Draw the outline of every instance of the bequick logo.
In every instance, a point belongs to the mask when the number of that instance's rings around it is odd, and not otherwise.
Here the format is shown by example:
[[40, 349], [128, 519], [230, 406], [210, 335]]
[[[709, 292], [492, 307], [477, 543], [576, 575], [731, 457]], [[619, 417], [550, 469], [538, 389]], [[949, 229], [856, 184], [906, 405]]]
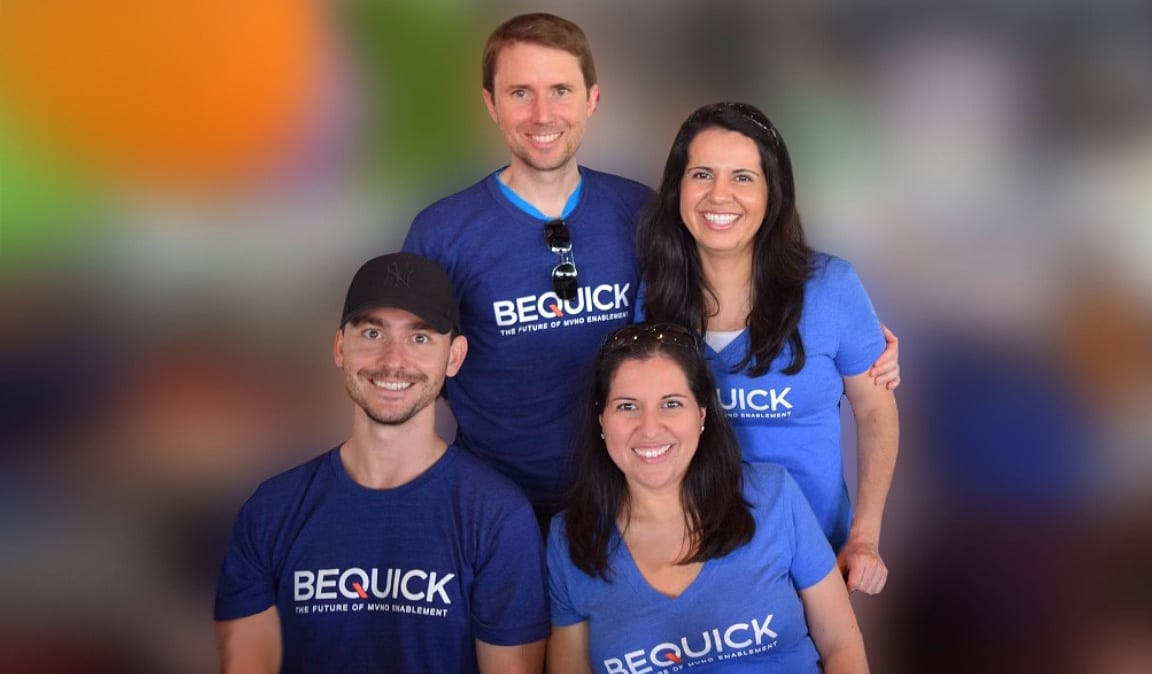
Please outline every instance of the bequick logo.
[[559, 319], [568, 316], [575, 316], [596, 311], [611, 311], [629, 307], [628, 293], [631, 283], [620, 283], [577, 288], [577, 297], [563, 302], [554, 292], [519, 297], [513, 300], [500, 300], [493, 302], [493, 313], [498, 327], [505, 327], [534, 322], [544, 319]]
[[735, 623], [725, 628], [716, 628], [702, 631], [699, 636], [683, 636], [676, 640], [661, 642], [651, 647], [627, 652], [620, 658], [610, 658], [603, 660], [604, 669], [610, 674], [647, 674], [653, 671], [653, 667], [665, 668], [685, 664], [692, 665], [691, 661], [720, 659], [734, 651], [742, 651], [747, 654], [747, 649], [766, 648], [766, 643], [778, 639], [778, 634], [769, 628], [774, 615], [768, 614], [762, 622], [754, 619], [747, 623]]
[[349, 599], [398, 599], [402, 598], [413, 601], [452, 603], [444, 587], [455, 577], [454, 573], [441, 574], [417, 569], [408, 570], [393, 568], [382, 570], [374, 568], [366, 570], [354, 567], [344, 570], [338, 569], [298, 570], [293, 573], [294, 601]]
[[787, 387], [778, 392], [774, 389], [765, 390], [761, 389], [746, 390], [742, 388], [733, 388], [726, 391], [717, 389], [718, 396], [722, 407], [725, 411], [738, 410], [742, 411], [749, 410], [760, 412], [776, 412], [781, 408], [790, 410], [794, 406], [785, 399], [792, 387]]

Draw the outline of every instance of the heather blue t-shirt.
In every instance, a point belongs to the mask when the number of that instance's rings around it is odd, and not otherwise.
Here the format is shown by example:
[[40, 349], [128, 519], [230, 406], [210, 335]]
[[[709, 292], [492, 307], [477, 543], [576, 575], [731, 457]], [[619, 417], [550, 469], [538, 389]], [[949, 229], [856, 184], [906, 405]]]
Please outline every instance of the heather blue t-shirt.
[[[852, 514], [848, 490], [844, 479], [841, 440], [840, 405], [844, 393], [843, 378], [865, 372], [886, 348], [882, 330], [870, 300], [852, 265], [843, 259], [817, 252], [813, 259], [814, 273], [807, 283], [799, 328], [806, 355], [805, 366], [795, 376], [781, 373], [791, 362], [793, 349], [787, 345], [772, 362], [769, 371], [760, 377], [749, 377], [747, 369], [735, 370], [748, 351], [749, 339], [747, 329], [719, 352], [705, 345], [705, 354], [716, 382], [719, 400], [740, 442], [744, 459], [753, 462], [770, 462], [786, 466], [801, 487], [833, 548], [839, 550], [846, 541]], [[643, 289], [640, 290], [638, 319], [642, 320]]]
[[654, 590], [641, 575], [618, 532], [610, 543], [611, 582], [585, 574], [571, 563], [561, 515], [553, 519], [547, 547], [552, 622], [555, 627], [589, 622], [589, 657], [594, 671], [612, 674], [639, 672], [700, 671], [704, 672], [775, 671], [799, 674], [819, 672], [819, 655], [811, 639], [798, 591], [818, 583], [835, 567], [835, 557], [797, 485], [783, 468], [768, 464], [747, 464], [743, 494], [751, 504], [757, 531], [750, 542], [725, 556], [705, 562], [697, 578], [675, 600]]

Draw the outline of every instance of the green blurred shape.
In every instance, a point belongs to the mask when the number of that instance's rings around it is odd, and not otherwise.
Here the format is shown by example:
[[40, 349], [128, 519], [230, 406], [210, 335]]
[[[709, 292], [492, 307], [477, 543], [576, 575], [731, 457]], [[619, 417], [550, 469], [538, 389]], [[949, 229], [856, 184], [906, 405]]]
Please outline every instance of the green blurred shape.
[[367, 108], [364, 122], [368, 127], [369, 146], [366, 161], [369, 173], [386, 175], [390, 185], [420, 191], [467, 176], [470, 182], [480, 177], [475, 172], [486, 135], [492, 133], [481, 97], [480, 62], [484, 40], [496, 25], [471, 2], [350, 0], [342, 5], [340, 20], [356, 64], [358, 81], [364, 84]]
[[64, 256], [78, 256], [87, 252], [99, 233], [96, 224], [100, 220], [101, 202], [96, 188], [80, 169], [64, 158], [20, 133], [14, 124], [0, 116], [0, 261], [0, 273], [7, 275], [38, 264], [49, 257], [56, 263]]

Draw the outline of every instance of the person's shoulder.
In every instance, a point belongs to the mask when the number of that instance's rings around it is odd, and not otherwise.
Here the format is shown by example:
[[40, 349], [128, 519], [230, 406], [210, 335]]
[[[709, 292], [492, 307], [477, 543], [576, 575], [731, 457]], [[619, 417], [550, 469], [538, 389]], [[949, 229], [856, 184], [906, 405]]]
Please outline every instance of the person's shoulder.
[[841, 257], [829, 253], [818, 251], [813, 251], [811, 258], [813, 273], [812, 279], [828, 283], [834, 283], [849, 280], [854, 282], [858, 278], [852, 263]]
[[751, 506], [752, 513], [758, 524], [757, 533], [774, 530], [783, 525], [781, 518], [790, 518], [797, 508], [809, 508], [803, 493], [794, 478], [783, 465], [766, 463], [745, 463], [744, 497]]
[[635, 199], [646, 199], [654, 192], [651, 188], [641, 182], [625, 177], [596, 170], [581, 166], [582, 173], [589, 183], [599, 185], [611, 192]]
[[566, 529], [567, 513], [567, 509], [552, 516], [549, 523], [547, 540], [551, 543], [559, 544], [563, 546], [567, 545]]
[[492, 173], [467, 187], [437, 200], [420, 210], [412, 221], [414, 227], [426, 222], [439, 224], [443, 222], [443, 215], [457, 213], [462, 209], [473, 208], [478, 199], [485, 198], [489, 192], [488, 181], [492, 179]]
[[329, 449], [318, 455], [304, 461], [293, 467], [269, 477], [260, 484], [260, 488], [279, 488], [287, 486], [291, 486], [314, 479], [317, 474], [323, 470], [332, 459], [333, 454], [339, 452], [339, 447]]
[[510, 480], [462, 448], [452, 445], [441, 460], [444, 469], [434, 488], [439, 490], [437, 495], [460, 524], [462, 531], [484, 531], [487, 545], [495, 545], [499, 540], [518, 539], [529, 534], [536, 541], [540, 541], [540, 531], [531, 504], [522, 490]]
[[449, 446], [443, 458], [448, 473], [461, 495], [472, 500], [499, 502], [514, 506], [529, 504], [527, 498], [517, 485], [482, 460], [457, 445], [453, 444]]
[[749, 462], [744, 464], [744, 486], [745, 496], [754, 501], [754, 505], [771, 504], [777, 502], [790, 483], [794, 483], [794, 479], [785, 467], [776, 463], [760, 462]]
[[338, 448], [333, 448], [315, 457], [266, 479], [258, 485], [246, 504], [248, 508], [258, 508], [285, 501], [298, 499], [300, 493], [316, 483], [329, 467], [334, 453], [338, 452]]
[[297, 459], [298, 463], [289, 468], [285, 469], [266, 478], [260, 485], [286, 483], [305, 479], [323, 466], [330, 459], [332, 454], [339, 451], [339, 446], [329, 448], [306, 459]]

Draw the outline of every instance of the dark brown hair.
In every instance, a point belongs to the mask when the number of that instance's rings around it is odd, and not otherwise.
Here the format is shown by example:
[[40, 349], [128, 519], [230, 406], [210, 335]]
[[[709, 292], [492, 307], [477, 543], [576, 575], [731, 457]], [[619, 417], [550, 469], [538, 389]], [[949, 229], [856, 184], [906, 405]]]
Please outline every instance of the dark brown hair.
[[752, 262], [752, 307], [747, 320], [750, 347], [736, 370], [747, 368], [750, 376], [763, 376], [786, 345], [792, 348], [792, 360], [782, 372], [793, 375], [801, 370], [806, 358], [798, 327], [804, 300], [806, 283], [812, 273], [812, 249], [807, 245], [795, 201], [795, 189], [790, 156], [779, 132], [760, 110], [745, 103], [714, 103], [697, 108], [682, 124], [670, 149], [658, 193], [639, 220], [637, 231], [637, 247], [646, 287], [644, 314], [648, 320], [675, 322], [703, 332], [707, 330], [705, 293], [711, 293], [703, 277], [697, 244], [680, 217], [680, 185], [687, 163], [690, 143], [703, 131], [713, 127], [737, 132], [755, 141], [768, 185], [768, 198], [764, 221], [755, 235]]
[[678, 563], [687, 564], [721, 557], [751, 540], [756, 526], [742, 489], [743, 469], [740, 446], [719, 403], [709, 366], [694, 335], [681, 326], [674, 326], [689, 339], [666, 338], [659, 325], [643, 324], [624, 327], [610, 336], [598, 355], [578, 437], [576, 481], [568, 497], [565, 531], [573, 564], [584, 572], [608, 580], [611, 572], [609, 561], [618, 516], [626, 520], [630, 505], [626, 478], [609, 455], [598, 423], [614, 376], [624, 361], [662, 357], [672, 360], [683, 371], [696, 402], [706, 409], [704, 429], [681, 486], [681, 501], [691, 542], [690, 553]]

